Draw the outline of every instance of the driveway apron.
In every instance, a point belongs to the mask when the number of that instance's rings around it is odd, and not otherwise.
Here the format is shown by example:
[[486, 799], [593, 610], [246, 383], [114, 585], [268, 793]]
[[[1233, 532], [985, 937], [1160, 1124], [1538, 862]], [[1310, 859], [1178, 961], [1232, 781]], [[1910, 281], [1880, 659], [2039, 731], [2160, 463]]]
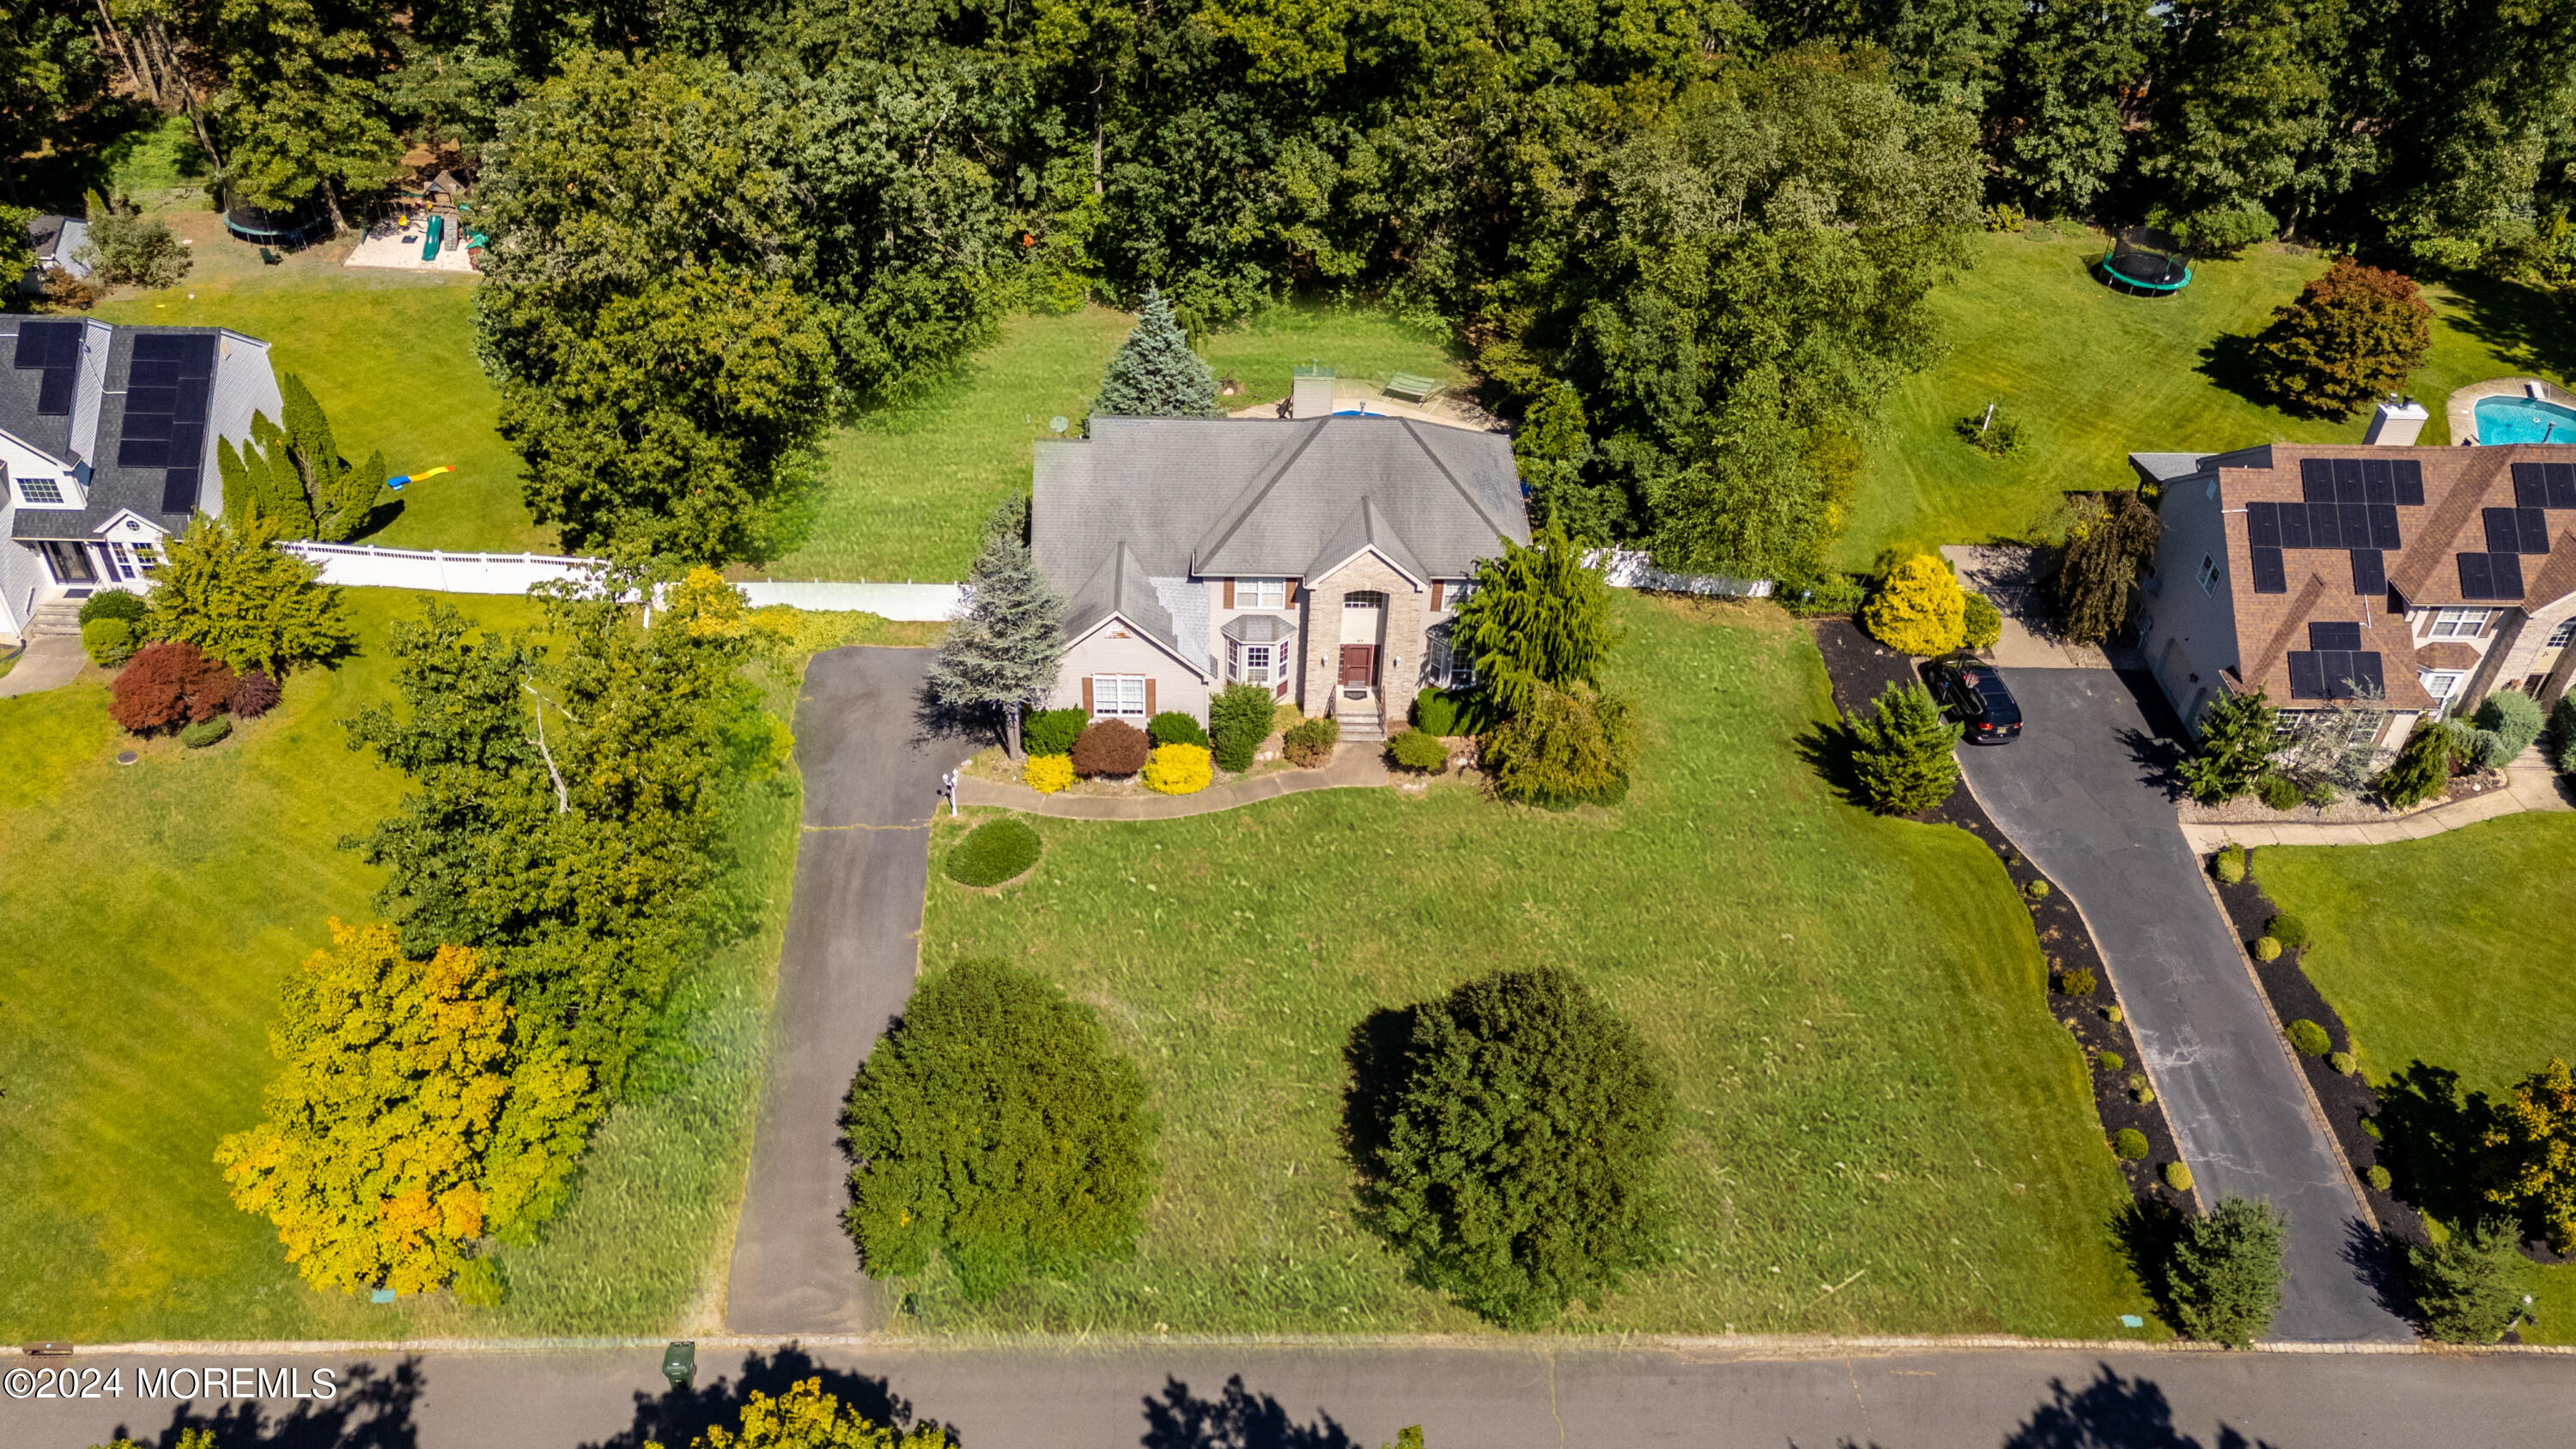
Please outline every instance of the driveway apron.
[[952, 742], [925, 740], [914, 711], [933, 651], [852, 647], [819, 655], [810, 664], [796, 711], [797, 756], [804, 783], [804, 821], [782, 954], [766, 1094], [731, 1265], [724, 1320], [735, 1333], [855, 1333], [876, 1327], [875, 1299], [840, 1222], [849, 1164], [840, 1146], [839, 1111], [856, 1067], [913, 988], [926, 877], [927, 823], [937, 804], [941, 777], [962, 752]]
[[2151, 679], [2104, 669], [2026, 669], [2007, 672], [2025, 713], [2025, 733], [2011, 746], [1961, 749], [1965, 774], [1981, 803], [2034, 863], [2074, 896], [2089, 922], [2204, 1200], [2228, 1194], [2268, 1200], [2289, 1213], [2288, 1280], [2271, 1338], [2302, 1342], [2410, 1339], [2412, 1330], [2382, 1304], [2366, 1277], [2371, 1220], [2316, 1120], [2295, 1067], [2275, 1032], [2231, 928], [2202, 882], [2163, 779], [2174, 748], [2150, 723], [2141, 699], [2155, 700]]

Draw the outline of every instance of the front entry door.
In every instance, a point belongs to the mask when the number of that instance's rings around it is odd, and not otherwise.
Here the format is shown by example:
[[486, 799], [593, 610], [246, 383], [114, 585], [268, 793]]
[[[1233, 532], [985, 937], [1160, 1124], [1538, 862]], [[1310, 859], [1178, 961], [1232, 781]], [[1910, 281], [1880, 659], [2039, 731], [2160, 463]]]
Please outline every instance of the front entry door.
[[1375, 645], [1345, 644], [1341, 647], [1341, 666], [1340, 683], [1345, 686], [1365, 686], [1374, 683], [1376, 650]]
[[91, 584], [97, 582], [97, 574], [88, 549], [80, 543], [55, 540], [44, 540], [41, 547], [55, 582], [65, 585]]

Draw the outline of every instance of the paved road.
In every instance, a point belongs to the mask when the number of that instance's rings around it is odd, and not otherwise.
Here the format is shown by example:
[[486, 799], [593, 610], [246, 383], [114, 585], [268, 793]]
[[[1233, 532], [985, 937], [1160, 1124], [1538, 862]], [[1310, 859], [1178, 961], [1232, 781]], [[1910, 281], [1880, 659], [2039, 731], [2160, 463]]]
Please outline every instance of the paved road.
[[2009, 747], [1962, 750], [1964, 770], [1980, 802], [2032, 861], [2073, 895], [2093, 930], [2201, 1193], [2266, 1198], [2290, 1213], [2289, 1282], [2272, 1335], [2290, 1341], [2404, 1340], [2412, 1331], [2378, 1297], [2347, 1254], [2371, 1222], [2312, 1113], [2295, 1065], [2271, 1027], [2230, 926], [2203, 885], [2161, 777], [2172, 751], [2149, 725], [2147, 707], [2173, 728], [2146, 675], [2055, 669], [2009, 672], [2027, 719], [2023, 736]]
[[[942, 1420], [969, 1449], [1371, 1449], [1419, 1422], [1432, 1449], [1504, 1449], [1663, 1444], [1801, 1449], [2350, 1449], [2521, 1449], [2576, 1442], [2576, 1359], [2530, 1356], [2333, 1356], [2012, 1350], [1756, 1359], [1724, 1349], [1533, 1347], [1172, 1348], [1163, 1350], [893, 1349], [706, 1353], [695, 1393], [667, 1394], [654, 1350], [269, 1358], [80, 1359], [81, 1365], [120, 1372], [126, 1398], [66, 1403], [0, 1399], [0, 1440], [15, 1449], [83, 1449], [121, 1428], [166, 1447], [182, 1427], [214, 1427], [222, 1449], [635, 1449], [651, 1438], [680, 1449], [710, 1420], [731, 1422], [744, 1385], [771, 1391], [808, 1376], [875, 1416]], [[235, 1366], [335, 1370], [346, 1387], [330, 1402], [134, 1399], [137, 1372]]]
[[926, 831], [943, 773], [969, 751], [921, 738], [915, 704], [933, 651], [854, 647], [815, 657], [796, 710], [797, 753], [805, 790], [804, 823], [782, 956], [768, 1087], [731, 1267], [724, 1320], [735, 1333], [852, 1333], [874, 1327], [874, 1296], [839, 1225], [848, 1164], [839, 1146], [839, 1110], [858, 1062], [912, 990], [926, 876]]

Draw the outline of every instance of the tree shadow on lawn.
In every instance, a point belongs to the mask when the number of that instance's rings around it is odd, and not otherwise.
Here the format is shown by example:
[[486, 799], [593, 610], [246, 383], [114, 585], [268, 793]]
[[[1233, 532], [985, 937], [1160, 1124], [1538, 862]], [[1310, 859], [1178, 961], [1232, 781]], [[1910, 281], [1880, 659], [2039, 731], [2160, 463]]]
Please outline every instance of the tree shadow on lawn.
[[2457, 297], [2457, 311], [2436, 323], [2464, 333], [2478, 341], [2510, 367], [2564, 377], [2576, 375], [2576, 332], [2571, 332], [2567, 307], [2555, 294], [2521, 283], [2466, 275], [2444, 275], [2439, 282]]
[[1373, 1199], [1369, 1186], [1377, 1180], [1387, 1142], [1387, 1124], [1405, 1076], [1418, 1007], [1377, 1008], [1350, 1029], [1343, 1055], [1348, 1074], [1341, 1137], [1348, 1161], [1363, 1181], [1360, 1199], [1364, 1206]]
[[[2038, 1406], [2028, 1419], [2003, 1441], [2004, 1449], [2202, 1449], [2203, 1442], [2175, 1428], [2172, 1405], [2158, 1383], [2143, 1377], [2126, 1377], [2102, 1363], [2094, 1379], [2077, 1390], [2060, 1380], [2051, 1380], [2049, 1399]], [[2222, 1425], [2214, 1449], [2271, 1449], [2265, 1442], [2250, 1440], [2231, 1427]]]
[[[405, 1357], [387, 1371], [363, 1362], [342, 1370], [336, 1395], [328, 1401], [310, 1399], [297, 1402], [292, 1412], [271, 1419], [268, 1404], [257, 1399], [222, 1402], [209, 1412], [196, 1409], [197, 1399], [177, 1405], [166, 1428], [137, 1442], [173, 1447], [187, 1431], [209, 1431], [218, 1449], [415, 1449], [419, 1436], [415, 1415], [425, 1384], [419, 1355]], [[131, 1429], [119, 1424], [112, 1438], [136, 1438]]]
[[1793, 739], [1792, 745], [1801, 760], [1846, 803], [1864, 810], [1872, 809], [1872, 801], [1862, 788], [1853, 762], [1854, 734], [1847, 722], [1835, 721], [1815, 723]]
[[[796, 1384], [814, 1378], [847, 1409], [880, 1426], [901, 1431], [914, 1425], [914, 1406], [891, 1390], [888, 1380], [823, 1366], [801, 1349], [790, 1345], [767, 1355], [748, 1353], [737, 1376], [719, 1377], [704, 1386], [670, 1390], [662, 1394], [635, 1393], [632, 1423], [620, 1433], [585, 1445], [585, 1449], [640, 1449], [653, 1442], [672, 1447], [689, 1445], [713, 1426], [736, 1427], [752, 1392], [781, 1396]], [[951, 1444], [961, 1442], [954, 1429], [946, 1431]]]
[[2485, 1193], [2502, 1181], [2507, 1167], [2482, 1139], [2498, 1120], [2498, 1106], [2482, 1092], [2462, 1092], [2458, 1073], [2418, 1060], [2380, 1086], [2378, 1119], [2397, 1196], [2444, 1222], [2466, 1222], [2497, 1211]]
[[1175, 1377], [1168, 1378], [1162, 1396], [1143, 1400], [1147, 1429], [1140, 1441], [1144, 1449], [1362, 1449], [1346, 1430], [1321, 1410], [1313, 1424], [1297, 1424], [1273, 1396], [1250, 1394], [1240, 1374], [1231, 1376], [1216, 1398], [1194, 1397], [1187, 1384]]
[[2267, 409], [2281, 406], [2281, 402], [2258, 382], [2253, 359], [2253, 350], [2258, 334], [2219, 334], [2200, 350], [2200, 360], [2195, 369], [2220, 389], [2250, 403]]

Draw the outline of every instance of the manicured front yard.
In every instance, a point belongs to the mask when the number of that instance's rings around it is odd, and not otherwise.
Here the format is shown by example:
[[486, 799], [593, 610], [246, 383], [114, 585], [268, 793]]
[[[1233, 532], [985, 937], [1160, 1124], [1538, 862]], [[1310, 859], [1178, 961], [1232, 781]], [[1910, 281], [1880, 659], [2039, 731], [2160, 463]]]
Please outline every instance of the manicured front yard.
[[[1672, 1262], [1567, 1325], [1578, 1330], [2015, 1332], [2119, 1337], [2118, 1313], [2146, 1311], [2107, 1229], [2126, 1198], [2090, 1104], [2082, 1062], [2046, 1011], [2042, 956], [1998, 861], [1963, 831], [1874, 819], [1835, 800], [1795, 743], [1828, 711], [1825, 672], [1809, 638], [1768, 607], [1685, 607], [1627, 599], [1617, 682], [1644, 703], [1654, 747], [1626, 805], [1559, 815], [1503, 807], [1452, 784], [1415, 799], [1366, 789], [1318, 792], [1208, 816], [1152, 824], [1037, 820], [1048, 850], [1027, 884], [985, 895], [932, 878], [923, 941], [927, 961], [1003, 955], [1050, 974], [1095, 1007], [1144, 1072], [1160, 1115], [1163, 1182], [1136, 1259], [1074, 1282], [1016, 1289], [985, 1310], [962, 1303], [939, 1268], [905, 1288], [926, 1330], [1469, 1331], [1477, 1321], [1407, 1281], [1397, 1260], [1352, 1221], [1351, 1174], [1337, 1139], [1350, 1031], [1373, 1010], [1419, 1001], [1496, 967], [1558, 963], [1580, 972], [1666, 1054], [1679, 1089], [1681, 1129], [1663, 1178], [1677, 1221]], [[940, 824], [939, 850], [972, 820]]]
[[[0, 1338], [114, 1341], [144, 1338], [382, 1337], [427, 1333], [657, 1333], [678, 1327], [728, 1253], [759, 1089], [766, 1017], [796, 840], [794, 779], [752, 799], [735, 826], [737, 897], [762, 904], [747, 935], [715, 952], [682, 990], [690, 1058], [668, 1070], [662, 1095], [614, 1110], [599, 1132], [574, 1201], [536, 1246], [503, 1254], [512, 1300], [497, 1310], [463, 1312], [443, 1294], [381, 1307], [303, 1289], [268, 1224], [232, 1208], [211, 1154], [217, 1137], [252, 1123], [274, 1065], [265, 1041], [283, 974], [326, 940], [329, 917], [364, 918], [379, 873], [334, 844], [390, 807], [402, 781], [348, 748], [338, 720], [392, 692], [386, 624], [418, 613], [423, 595], [351, 589], [363, 650], [336, 670], [293, 675], [279, 709], [207, 752], [148, 742], [134, 766], [113, 763], [125, 741], [105, 717], [106, 685], [89, 681], [1, 702], [0, 911], [20, 948], [0, 954], [0, 1243]], [[448, 601], [489, 625], [527, 619], [525, 600], [459, 596]]]
[[[2416, 841], [2378, 846], [2267, 848], [2254, 853], [2255, 875], [2276, 904], [2306, 920], [2315, 940], [2301, 964], [2346, 1022], [2365, 1074], [2386, 1100], [2396, 1077], [2421, 1083], [2425, 1067], [2456, 1074], [2458, 1091], [2497, 1098], [2554, 1056], [2576, 1062], [2576, 1000], [2567, 989], [2567, 939], [2576, 926], [2576, 898], [2565, 887], [2576, 874], [2576, 816], [2532, 812]], [[2524, 1335], [2535, 1341], [2576, 1342], [2576, 1266], [2534, 1271], [2540, 1325]]]

